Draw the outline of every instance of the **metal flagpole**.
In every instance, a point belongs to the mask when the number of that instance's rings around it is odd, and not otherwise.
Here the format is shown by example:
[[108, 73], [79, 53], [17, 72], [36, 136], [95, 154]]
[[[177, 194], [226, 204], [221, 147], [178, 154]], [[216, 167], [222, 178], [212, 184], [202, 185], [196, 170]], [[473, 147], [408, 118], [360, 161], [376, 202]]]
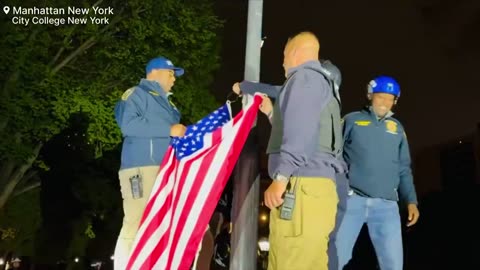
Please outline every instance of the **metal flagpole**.
[[[237, 163], [234, 171], [233, 184], [232, 218], [233, 224], [233, 228], [231, 238], [231, 249], [230, 270], [256, 270], [257, 266], [257, 242], [259, 195], [260, 184], [258, 152], [255, 139], [251, 132]], [[260, 64], [262, 37], [262, 24], [263, 0], [249, 0], [248, 7], [248, 16], [246, 50], [244, 76], [245, 80], [254, 81], [258, 82], [260, 78]], [[245, 105], [251, 96], [243, 95], [242, 104]]]

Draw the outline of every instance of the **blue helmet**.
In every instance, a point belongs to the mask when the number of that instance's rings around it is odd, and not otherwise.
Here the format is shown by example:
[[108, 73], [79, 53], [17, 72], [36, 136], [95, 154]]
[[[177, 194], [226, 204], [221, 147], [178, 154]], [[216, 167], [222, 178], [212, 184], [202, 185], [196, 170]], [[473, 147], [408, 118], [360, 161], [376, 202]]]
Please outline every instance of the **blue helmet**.
[[399, 84], [398, 84], [394, 78], [387, 76], [381, 76], [374, 78], [368, 85], [368, 92], [369, 94], [378, 93], [385, 93], [394, 95], [397, 98], [399, 98], [401, 93]]

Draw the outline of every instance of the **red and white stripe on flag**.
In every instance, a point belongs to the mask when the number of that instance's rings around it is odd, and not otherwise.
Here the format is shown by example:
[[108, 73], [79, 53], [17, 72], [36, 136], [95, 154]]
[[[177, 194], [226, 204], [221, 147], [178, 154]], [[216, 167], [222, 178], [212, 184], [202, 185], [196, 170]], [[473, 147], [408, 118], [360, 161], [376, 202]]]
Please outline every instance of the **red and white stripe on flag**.
[[190, 269], [210, 219], [253, 125], [263, 96], [256, 94], [238, 114], [232, 119], [229, 103], [223, 106], [195, 124], [188, 127], [185, 137], [173, 140], [167, 151], [145, 210], [131, 252], [126, 270], [186, 270]]

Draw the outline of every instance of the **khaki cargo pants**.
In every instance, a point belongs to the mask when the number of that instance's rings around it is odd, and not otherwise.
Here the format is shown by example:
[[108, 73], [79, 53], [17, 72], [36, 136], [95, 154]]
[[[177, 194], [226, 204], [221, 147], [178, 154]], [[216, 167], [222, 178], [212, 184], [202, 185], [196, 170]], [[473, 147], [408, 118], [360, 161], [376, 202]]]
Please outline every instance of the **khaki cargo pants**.
[[[144, 166], [146, 167], [141, 167], [125, 169], [119, 171], [119, 175], [122, 198], [123, 198], [123, 207], [124, 213], [123, 224], [116, 244], [114, 258], [114, 270], [125, 270], [127, 265], [132, 246], [145, 208], [160, 168], [159, 166]], [[143, 197], [138, 199], [133, 199], [133, 197], [130, 182], [130, 177], [138, 174], [141, 175], [143, 188]]]
[[328, 270], [328, 257], [327, 252], [330, 232], [334, 229], [337, 208], [338, 198], [334, 181], [326, 178], [302, 177], [290, 180], [292, 188], [297, 180], [296, 197], [292, 220], [286, 220], [280, 219], [280, 208], [271, 210], [270, 215], [270, 236], [269, 234], [270, 248], [268, 262], [268, 270]]
[[[123, 201], [123, 207], [124, 213], [123, 224], [116, 244], [114, 258], [114, 270], [125, 270], [128, 263], [128, 260], [144, 210], [146, 206], [160, 168], [159, 166], [146, 166], [142, 167], [120, 170], [119, 173], [120, 184]], [[143, 197], [138, 199], [133, 199], [130, 182], [130, 177], [138, 174], [141, 175], [143, 187]], [[200, 243], [199, 249], [195, 258], [193, 269], [196, 269], [197, 262], [202, 243]]]

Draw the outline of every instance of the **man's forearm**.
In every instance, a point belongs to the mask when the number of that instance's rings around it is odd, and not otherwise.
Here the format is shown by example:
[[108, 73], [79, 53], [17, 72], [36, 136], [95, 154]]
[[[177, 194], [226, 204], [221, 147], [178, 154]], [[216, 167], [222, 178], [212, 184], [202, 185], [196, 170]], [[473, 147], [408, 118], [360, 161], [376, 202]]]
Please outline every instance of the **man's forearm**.
[[277, 98], [279, 92], [282, 87], [283, 86], [277, 86], [263, 83], [259, 83], [248, 81], [243, 81], [240, 85], [240, 89], [242, 93], [248, 94], [252, 95], [258, 92], [265, 94], [270, 97], [273, 98]]

